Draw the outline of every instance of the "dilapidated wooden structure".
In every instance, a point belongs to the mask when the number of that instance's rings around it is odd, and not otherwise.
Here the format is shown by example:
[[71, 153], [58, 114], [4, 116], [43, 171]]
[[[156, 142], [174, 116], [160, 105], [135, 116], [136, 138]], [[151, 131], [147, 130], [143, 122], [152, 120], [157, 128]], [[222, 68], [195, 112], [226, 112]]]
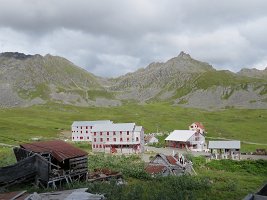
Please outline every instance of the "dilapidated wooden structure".
[[[14, 152], [17, 160], [16, 164], [2, 168], [0, 168], [0, 185], [5, 185], [27, 181], [34, 180], [36, 185], [44, 187], [51, 187], [56, 188], [56, 185], [60, 184], [64, 182], [68, 183], [74, 180], [85, 180], [87, 177], [88, 169], [88, 165], [87, 152], [79, 149], [63, 141], [59, 140], [54, 140], [52, 141], [45, 141], [23, 144], [18, 147], [14, 147]], [[5, 176], [5, 174], [9, 174], [10, 176]]]
[[147, 166], [146, 165], [145, 171], [153, 176], [157, 175], [162, 176], [176, 175], [177, 176], [187, 174], [192, 174], [192, 172], [194, 172], [192, 165], [192, 162], [189, 161], [185, 159], [183, 155], [176, 155], [174, 156], [161, 154], [157, 154], [150, 162]]

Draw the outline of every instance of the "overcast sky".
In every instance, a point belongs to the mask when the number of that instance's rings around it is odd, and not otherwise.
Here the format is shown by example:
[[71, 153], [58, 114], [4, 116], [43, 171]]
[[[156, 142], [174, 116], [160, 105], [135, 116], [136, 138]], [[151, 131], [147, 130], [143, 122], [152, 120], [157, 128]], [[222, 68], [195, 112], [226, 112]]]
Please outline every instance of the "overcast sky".
[[220, 1], [210, 0], [0, 0], [0, 52], [8, 51], [42, 55], [49, 54], [62, 56], [93, 73], [100, 76], [113, 77], [134, 71], [139, 68], [145, 67], [150, 63], [156, 61], [164, 62], [184, 51], [196, 59], [210, 63], [217, 69], [228, 69], [235, 72], [244, 67], [263, 69], [267, 66], [267, 0], [224, 0]]

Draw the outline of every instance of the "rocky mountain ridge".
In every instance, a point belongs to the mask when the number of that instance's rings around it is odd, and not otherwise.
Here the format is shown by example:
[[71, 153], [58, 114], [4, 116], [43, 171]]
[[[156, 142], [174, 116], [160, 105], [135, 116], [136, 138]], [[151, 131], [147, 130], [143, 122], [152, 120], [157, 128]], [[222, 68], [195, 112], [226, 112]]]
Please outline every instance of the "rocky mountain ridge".
[[177, 56], [163, 63], [153, 62], [146, 67], [114, 79], [109, 79], [98, 77], [75, 65], [66, 59], [61, 57], [49, 55], [44, 56], [38, 55], [27, 55], [20, 53], [7, 52], [0, 54], [0, 107], [28, 106], [36, 104], [48, 103], [52, 102], [82, 106], [117, 106], [125, 102], [147, 103], [151, 102], [166, 101], [176, 105], [188, 107], [194, 107], [206, 109], [218, 109], [230, 107], [247, 108], [267, 108], [267, 70], [243, 69], [239, 72], [235, 73], [225, 70], [217, 70], [207, 63], [193, 59], [190, 55], [182, 52]]

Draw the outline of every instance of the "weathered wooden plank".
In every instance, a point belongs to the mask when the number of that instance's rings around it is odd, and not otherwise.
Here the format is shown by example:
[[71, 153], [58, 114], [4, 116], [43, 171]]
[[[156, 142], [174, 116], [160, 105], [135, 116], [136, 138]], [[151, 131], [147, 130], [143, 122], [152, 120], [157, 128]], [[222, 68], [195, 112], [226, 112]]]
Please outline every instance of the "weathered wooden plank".
[[69, 159], [70, 162], [78, 160], [87, 159], [88, 159], [87, 156], [83, 156], [81, 157], [73, 158]]

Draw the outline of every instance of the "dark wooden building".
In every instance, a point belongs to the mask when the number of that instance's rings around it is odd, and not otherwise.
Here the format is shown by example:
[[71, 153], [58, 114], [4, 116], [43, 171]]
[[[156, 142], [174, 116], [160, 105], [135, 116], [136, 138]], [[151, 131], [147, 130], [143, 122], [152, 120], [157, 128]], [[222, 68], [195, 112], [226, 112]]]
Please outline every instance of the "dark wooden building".
[[68, 183], [74, 180], [84, 180], [87, 178], [88, 168], [88, 163], [87, 152], [73, 146], [63, 141], [59, 140], [54, 140], [52, 141], [45, 141], [23, 144], [21, 144], [19, 148], [14, 148], [14, 152], [18, 163], [34, 155], [38, 155], [32, 164], [34, 166], [35, 174], [35, 180], [37, 184], [42, 186], [47, 187], [51, 186], [55, 188], [57, 183], [67, 182]]

